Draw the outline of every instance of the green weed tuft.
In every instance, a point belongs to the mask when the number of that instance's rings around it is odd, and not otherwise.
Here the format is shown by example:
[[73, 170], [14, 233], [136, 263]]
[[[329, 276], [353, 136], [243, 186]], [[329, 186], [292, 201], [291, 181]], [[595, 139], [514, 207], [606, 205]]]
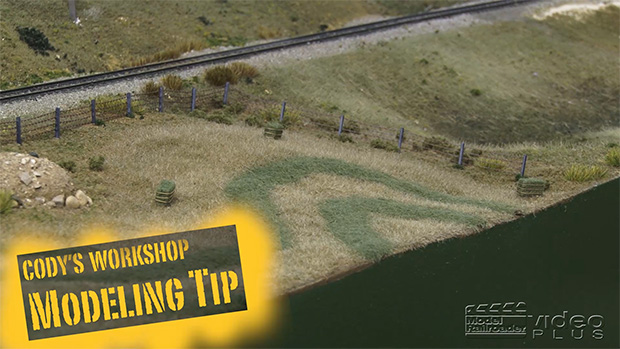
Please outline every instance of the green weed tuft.
[[500, 170], [506, 167], [506, 163], [503, 161], [495, 159], [485, 158], [479, 157], [474, 162], [475, 166], [485, 169], [494, 170]]
[[9, 191], [4, 189], [0, 189], [0, 214], [3, 214], [8, 212], [12, 209], [13, 205], [13, 201], [11, 192]]
[[104, 166], [105, 158], [102, 156], [98, 156], [90, 158], [89, 159], [89, 169], [93, 171], [102, 171]]
[[620, 167], [620, 148], [616, 147], [610, 149], [606, 155], [605, 157], [605, 161], [608, 165], [616, 167]]
[[58, 165], [68, 171], [73, 173], [76, 169], [76, 164], [74, 161], [70, 160], [65, 160], [67, 161], [62, 161], [58, 162]]
[[593, 166], [579, 165], [573, 165], [563, 173], [566, 180], [577, 182], [583, 182], [601, 179], [607, 174], [608, 170], [602, 167], [594, 165]]

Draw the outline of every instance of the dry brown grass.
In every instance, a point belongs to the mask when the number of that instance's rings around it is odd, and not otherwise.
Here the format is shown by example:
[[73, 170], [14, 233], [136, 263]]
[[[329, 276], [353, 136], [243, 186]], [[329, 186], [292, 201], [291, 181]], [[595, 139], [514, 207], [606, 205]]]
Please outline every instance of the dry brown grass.
[[[65, 133], [57, 143], [44, 140], [25, 144], [21, 151], [36, 150], [42, 156], [55, 161], [71, 156], [83, 169], [91, 156], [100, 155], [106, 157], [106, 166], [103, 172], [80, 170], [73, 174], [75, 187], [85, 189], [94, 200], [94, 206], [89, 211], [76, 211], [39, 209], [15, 211], [3, 218], [0, 224], [3, 240], [30, 231], [62, 238], [70, 242], [92, 225], [103, 225], [128, 238], [152, 228], [162, 231], [181, 231], [195, 228], [208, 217], [214, 214], [228, 202], [223, 190], [231, 179], [253, 167], [295, 156], [309, 156], [339, 159], [392, 175], [445, 193], [507, 203], [529, 212], [571, 195], [587, 186], [554, 187], [540, 199], [522, 199], [517, 196], [512, 183], [475, 181], [465, 172], [421, 159], [415, 153], [397, 154], [315, 137], [304, 133], [291, 133], [281, 141], [267, 140], [259, 129], [236, 125], [227, 126], [210, 123], [203, 120], [166, 114], [148, 114], [144, 120], [121, 119], [109, 122], [105, 128], [89, 126]], [[464, 212], [475, 213], [494, 223], [512, 218], [510, 214], [503, 214], [469, 206], [437, 203], [396, 192], [382, 185], [324, 175], [314, 175], [296, 184], [277, 188], [273, 196], [293, 231], [294, 245], [280, 254], [281, 265], [278, 276], [279, 291], [289, 291], [368, 262], [330, 234], [317, 210], [317, 202], [321, 199], [354, 195], [389, 198], [397, 201], [447, 207]], [[472, 233], [471, 228], [425, 220], [413, 221], [383, 217], [374, 224], [383, 235], [396, 244], [395, 251], [401, 251], [453, 236]], [[154, 201], [154, 190], [161, 179], [173, 179], [177, 185], [177, 202], [169, 208], [158, 207]], [[17, 150], [17, 146], [5, 146], [5, 150]]]

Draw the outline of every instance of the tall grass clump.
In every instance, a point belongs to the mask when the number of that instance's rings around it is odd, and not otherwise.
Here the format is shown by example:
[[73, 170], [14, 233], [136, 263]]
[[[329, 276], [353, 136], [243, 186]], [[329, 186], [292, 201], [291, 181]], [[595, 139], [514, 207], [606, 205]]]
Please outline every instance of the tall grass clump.
[[214, 86], [224, 86], [228, 82], [232, 84], [236, 83], [238, 81], [238, 77], [232, 69], [228, 66], [220, 66], [222, 65], [207, 69], [204, 74], [204, 79], [210, 84]]
[[169, 74], [162, 78], [162, 84], [166, 89], [171, 90], [181, 90], [183, 86], [183, 80], [179, 76], [171, 74]]
[[608, 165], [616, 167], [620, 167], [620, 148], [615, 147], [611, 149], [610, 149], [606, 155], [605, 157], [605, 161]]
[[0, 189], [0, 214], [3, 214], [7, 212], [12, 209], [13, 205], [13, 201], [11, 192], [7, 191], [9, 190]]
[[564, 172], [564, 179], [575, 182], [583, 182], [595, 180], [603, 178], [607, 174], [608, 170], [602, 167], [594, 165], [593, 166], [579, 165], [573, 165]]
[[255, 67], [247, 63], [241, 62], [234, 62], [229, 65], [230, 68], [237, 77], [238, 79], [249, 78], [253, 78], [259, 75], [258, 69]]
[[495, 170], [500, 170], [506, 167], [506, 163], [500, 160], [495, 159], [483, 158], [479, 158], [473, 163], [477, 166], [484, 169]]
[[141, 91], [143, 94], [152, 95], [157, 95], [159, 92], [159, 88], [160, 86], [156, 83], [152, 81], [149, 81], [142, 87]]

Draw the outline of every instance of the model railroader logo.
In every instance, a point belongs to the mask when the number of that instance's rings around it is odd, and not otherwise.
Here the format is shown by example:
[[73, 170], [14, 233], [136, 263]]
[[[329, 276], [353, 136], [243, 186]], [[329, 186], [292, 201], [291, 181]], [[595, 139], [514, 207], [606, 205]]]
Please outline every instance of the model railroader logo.
[[587, 315], [572, 313], [568, 311], [562, 311], [556, 314], [541, 314], [535, 315], [527, 313], [525, 302], [519, 302], [504, 302], [472, 304], [465, 306], [465, 336], [469, 338], [530, 338], [534, 340], [538, 338], [550, 338], [554, 340], [580, 340], [586, 337], [590, 337], [596, 340], [604, 339], [604, 319], [602, 315], [595, 314]]
[[17, 256], [20, 274], [28, 335], [30, 340], [202, 316], [247, 310], [244, 285], [235, 226], [214, 228], [42, 252]]

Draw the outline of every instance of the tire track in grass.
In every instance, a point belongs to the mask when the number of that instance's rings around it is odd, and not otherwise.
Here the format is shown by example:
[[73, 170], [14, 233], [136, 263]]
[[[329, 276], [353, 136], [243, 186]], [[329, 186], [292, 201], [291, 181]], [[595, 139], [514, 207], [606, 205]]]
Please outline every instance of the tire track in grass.
[[[506, 204], [451, 195], [430, 189], [419, 184], [397, 178], [382, 172], [370, 169], [338, 159], [311, 157], [293, 157], [254, 168], [236, 177], [226, 186], [225, 193], [230, 199], [253, 207], [263, 214], [278, 232], [282, 248], [286, 249], [292, 247], [294, 241], [290, 228], [270, 196], [276, 186], [295, 183], [313, 174], [321, 173], [335, 175], [383, 184], [391, 189], [441, 203], [464, 204], [509, 213], [514, 208]], [[321, 213], [326, 219], [336, 214], [342, 216], [350, 215], [352, 222], [354, 217], [367, 217], [369, 212], [380, 213], [392, 216], [415, 219], [427, 218], [477, 224], [486, 222], [482, 217], [451, 210], [403, 204], [384, 199], [349, 198], [337, 203], [349, 207], [347, 212], [336, 206], [333, 200], [329, 200], [320, 206], [325, 210]], [[356, 239], [353, 248], [359, 251], [373, 250], [362, 246], [365, 244], [372, 245], [374, 240], [377, 250], [383, 252], [362, 252], [366, 256], [377, 256], [391, 249], [386, 243], [377, 242], [372, 236], [380, 236], [368, 226], [363, 229], [373, 232], [365, 236], [371, 240]], [[353, 242], [352, 238], [348, 237], [351, 233], [341, 230], [333, 231], [334, 227], [340, 227], [343, 223], [334, 221], [329, 224], [331, 233], [340, 238], [348, 239]]]

